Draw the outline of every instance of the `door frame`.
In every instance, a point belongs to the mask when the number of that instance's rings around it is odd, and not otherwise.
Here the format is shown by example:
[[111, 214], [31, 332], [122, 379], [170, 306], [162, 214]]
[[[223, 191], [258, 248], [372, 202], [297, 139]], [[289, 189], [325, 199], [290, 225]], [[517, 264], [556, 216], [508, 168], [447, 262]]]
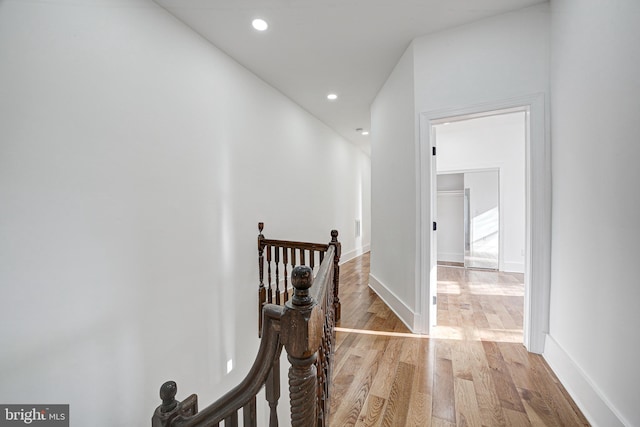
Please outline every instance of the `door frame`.
[[416, 280], [416, 297], [420, 310], [418, 327], [422, 333], [430, 333], [436, 319], [437, 269], [437, 237], [432, 225], [436, 218], [436, 206], [437, 192], [435, 158], [432, 154], [435, 147], [432, 125], [454, 118], [473, 118], [486, 116], [502, 110], [525, 111], [526, 132], [525, 145], [526, 224], [525, 249], [524, 345], [530, 352], [543, 353], [545, 338], [549, 328], [550, 267], [551, 229], [551, 172], [548, 110], [544, 93], [530, 95], [463, 107], [423, 112], [419, 114], [419, 136], [416, 143], [417, 172], [416, 177], [416, 227], [417, 271]]

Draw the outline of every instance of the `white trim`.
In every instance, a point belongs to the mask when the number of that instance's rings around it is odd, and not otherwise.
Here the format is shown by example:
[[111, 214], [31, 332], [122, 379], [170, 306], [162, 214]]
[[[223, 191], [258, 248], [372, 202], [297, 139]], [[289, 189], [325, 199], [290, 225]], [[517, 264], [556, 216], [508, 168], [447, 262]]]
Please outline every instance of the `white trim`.
[[525, 264], [521, 262], [508, 262], [504, 261], [501, 271], [511, 273], [524, 273], [525, 271]]
[[379, 297], [397, 316], [409, 329], [411, 332], [415, 333], [416, 316], [414, 312], [386, 286], [374, 276], [370, 273], [369, 278], [369, 286]]
[[550, 335], [546, 335], [545, 346], [543, 356], [547, 363], [554, 372], [564, 387], [593, 427], [618, 427], [631, 426], [630, 422], [623, 417], [588, 376], [575, 362], [563, 348]]
[[452, 197], [453, 196], [464, 196], [464, 190], [437, 190], [437, 194], [440, 196]]
[[[431, 135], [431, 124], [448, 117], [475, 116], [506, 109], [525, 108], [527, 120], [526, 159], [526, 201], [525, 276], [524, 345], [530, 352], [543, 353], [545, 337], [549, 329], [550, 262], [551, 235], [551, 177], [549, 123], [545, 95], [541, 93], [471, 106], [420, 113], [420, 132], [415, 144], [418, 161], [416, 195], [418, 214], [416, 240], [418, 267], [416, 293], [420, 317], [424, 320], [420, 332], [427, 334], [433, 325], [434, 310], [431, 304], [436, 281], [434, 273], [436, 264], [432, 258], [435, 251], [436, 239], [430, 228], [435, 217], [432, 187], [434, 170], [431, 152], [434, 140]], [[432, 256], [425, 257], [428, 247]]]
[[438, 252], [438, 261], [453, 262], [458, 262], [463, 263], [464, 261], [464, 253], [462, 252], [457, 253], [451, 252]]

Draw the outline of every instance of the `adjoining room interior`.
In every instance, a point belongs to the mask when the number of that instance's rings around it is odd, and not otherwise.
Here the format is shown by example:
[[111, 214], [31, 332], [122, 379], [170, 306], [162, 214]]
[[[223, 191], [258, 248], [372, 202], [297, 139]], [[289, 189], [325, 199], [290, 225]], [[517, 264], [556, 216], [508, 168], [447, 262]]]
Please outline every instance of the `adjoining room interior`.
[[[455, 118], [433, 126], [438, 148], [437, 165], [437, 243], [438, 309], [436, 335], [441, 337], [461, 334], [460, 330], [473, 326], [484, 338], [523, 343], [523, 316], [525, 275], [525, 155], [526, 123], [525, 111], [508, 111], [472, 118]], [[460, 316], [460, 310], [468, 311], [470, 316]]]

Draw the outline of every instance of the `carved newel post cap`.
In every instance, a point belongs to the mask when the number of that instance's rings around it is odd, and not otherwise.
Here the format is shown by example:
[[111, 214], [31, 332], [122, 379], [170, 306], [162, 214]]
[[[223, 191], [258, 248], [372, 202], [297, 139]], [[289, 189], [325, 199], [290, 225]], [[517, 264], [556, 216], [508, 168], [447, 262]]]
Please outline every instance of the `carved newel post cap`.
[[264, 228], [264, 224], [263, 222], [259, 222], [258, 225], [259, 231], [261, 234]]
[[313, 273], [311, 268], [307, 266], [296, 266], [291, 273], [291, 279], [294, 290], [292, 301], [293, 305], [306, 305], [311, 303], [311, 298], [309, 295], [309, 290], [313, 283]]
[[334, 230], [336, 229], [332, 230], [331, 229], [331, 233], [332, 241], [336, 241], [339, 233], [338, 234], [338, 230]]
[[161, 412], [170, 412], [176, 407], [178, 402], [174, 399], [177, 393], [177, 385], [175, 381], [167, 381], [161, 386], [160, 391], [160, 397], [162, 400]]
[[295, 288], [299, 290], [304, 290], [308, 289], [312, 286], [313, 280], [312, 271], [310, 267], [306, 266], [296, 266], [292, 272], [292, 283]]

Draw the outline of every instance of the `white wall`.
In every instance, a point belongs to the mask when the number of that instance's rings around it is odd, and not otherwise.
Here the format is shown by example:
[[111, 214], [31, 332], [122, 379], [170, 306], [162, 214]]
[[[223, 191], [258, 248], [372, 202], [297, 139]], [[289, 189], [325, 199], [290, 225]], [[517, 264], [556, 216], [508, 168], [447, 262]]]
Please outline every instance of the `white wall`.
[[499, 183], [499, 171], [493, 170], [469, 172], [465, 173], [465, 189], [468, 189], [470, 201], [469, 206], [470, 223], [469, 228], [469, 257], [467, 264], [472, 267], [499, 269], [499, 240], [500, 234], [499, 197], [498, 191]]
[[[421, 259], [431, 259], [430, 248], [419, 251], [421, 237], [417, 220], [430, 212], [430, 203], [424, 200], [422, 206], [416, 206], [418, 173], [418, 117], [419, 113], [464, 108], [525, 96], [548, 93], [549, 39], [549, 9], [547, 3], [417, 38], [412, 43], [413, 58], [403, 57], [372, 105], [372, 129], [384, 130], [384, 134], [376, 136], [378, 131], [372, 133], [372, 200], [392, 204], [376, 217], [376, 206], [372, 206], [372, 274], [385, 274], [384, 284], [389, 292], [399, 296], [405, 306], [412, 310], [404, 319], [407, 324], [420, 317], [425, 318], [430, 313], [421, 313], [420, 283], [417, 279]], [[400, 234], [403, 238], [385, 239], [392, 231]], [[411, 112], [405, 110], [412, 100], [416, 106]], [[430, 177], [431, 170], [424, 170], [424, 174]], [[388, 244], [394, 244], [392, 248], [383, 248]], [[431, 187], [428, 178], [425, 186]], [[413, 75], [413, 82], [407, 81]]]
[[548, 3], [481, 20], [466, 25], [414, 39], [416, 111], [420, 112], [465, 107], [486, 102], [503, 100], [517, 96], [548, 92], [549, 16]]
[[[257, 315], [256, 223], [265, 220], [267, 236], [328, 242], [330, 228], [341, 229], [344, 252], [352, 252], [368, 244], [369, 165], [367, 156], [149, 1], [37, 2], [6, 0], [0, 3], [0, 256], [2, 307], [0, 311], [0, 400], [4, 403], [70, 403], [72, 425], [113, 426], [148, 425], [153, 410], [159, 403], [158, 388], [167, 378], [178, 381], [180, 398], [197, 391], [203, 406], [241, 380], [255, 356]], [[365, 222], [363, 239], [355, 241], [352, 221], [361, 214]], [[226, 375], [228, 359], [234, 360], [235, 370]]]
[[524, 111], [448, 123], [436, 126], [438, 150], [437, 165], [438, 173], [444, 172], [499, 168], [500, 172], [500, 218], [501, 224], [500, 237], [501, 241], [500, 266], [501, 271], [524, 272], [525, 224], [525, 122]]
[[[390, 291], [381, 296], [398, 311], [411, 315], [415, 310], [415, 234], [416, 208], [415, 191], [416, 185], [414, 164], [415, 158], [415, 149], [413, 143], [415, 139], [414, 96], [413, 76], [414, 70], [413, 49], [410, 45], [403, 55], [374, 101], [371, 108], [372, 125], [371, 190], [372, 197], [371, 216], [371, 269], [370, 285], [379, 292]], [[412, 321], [404, 316], [404, 320], [412, 325]]]
[[552, 5], [552, 63], [551, 72], [552, 94], [553, 223], [550, 335], [545, 350], [546, 358], [594, 426], [640, 426], [640, 407], [638, 403], [640, 344], [638, 301], [640, 297], [636, 267], [640, 254], [638, 243], [640, 236], [639, 146], [640, 124], [638, 113], [640, 109], [640, 3], [635, 0], [604, 2], [593, 0], [553, 0]]
[[437, 175], [437, 191], [464, 191], [464, 173], [444, 173]]

